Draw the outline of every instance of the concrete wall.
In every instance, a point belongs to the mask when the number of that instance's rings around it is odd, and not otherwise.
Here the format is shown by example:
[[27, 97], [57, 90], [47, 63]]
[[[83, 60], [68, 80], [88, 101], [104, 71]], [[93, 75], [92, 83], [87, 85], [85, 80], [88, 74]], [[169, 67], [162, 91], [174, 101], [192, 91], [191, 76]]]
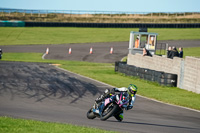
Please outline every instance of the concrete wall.
[[195, 92], [200, 94], [200, 58], [189, 57], [187, 56], [185, 60], [185, 63], [184, 68], [185, 66], [184, 73], [183, 88], [187, 90]]
[[134, 65], [138, 67], [141, 67], [150, 69], [158, 71], [163, 71], [167, 73], [177, 74], [178, 76], [177, 83], [177, 87], [191, 91], [198, 93], [200, 93], [200, 59], [192, 57], [186, 57], [186, 60], [176, 57], [173, 59], [171, 59], [164, 57], [154, 55], [153, 57], [145, 56], [140, 55], [142, 54], [138, 54], [132, 55], [133, 54], [128, 54], [127, 63], [129, 65]]

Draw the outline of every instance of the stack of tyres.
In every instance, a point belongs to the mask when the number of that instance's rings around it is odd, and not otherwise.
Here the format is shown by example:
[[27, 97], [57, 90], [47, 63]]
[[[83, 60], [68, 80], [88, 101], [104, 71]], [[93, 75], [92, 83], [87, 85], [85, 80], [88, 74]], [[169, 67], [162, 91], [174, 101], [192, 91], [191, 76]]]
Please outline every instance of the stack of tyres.
[[131, 73], [131, 66], [129, 65], [127, 65], [125, 74], [129, 76], [131, 76], [130, 71]]
[[137, 73], [137, 67], [133, 66], [131, 68], [131, 76], [139, 76], [137, 75], [138, 71]]
[[120, 63], [119, 66], [119, 70], [120, 72], [125, 74], [126, 72], [127, 65], [122, 63]]
[[154, 75], [154, 70], [146, 69], [144, 71], [144, 78], [145, 80], [154, 81], [154, 77], [153, 79]]
[[119, 61], [118, 70], [118, 71], [122, 73], [124, 68], [124, 64], [120, 62]]
[[154, 78], [156, 83], [157, 82], [161, 85], [165, 85], [165, 84], [164, 80], [165, 82], [164, 77], [164, 72], [159, 71], [155, 71], [154, 74]]
[[177, 85], [177, 80], [178, 76], [176, 74], [166, 73], [164, 74], [165, 80], [166, 87], [167, 86], [176, 87]]
[[138, 69], [139, 71], [139, 77], [142, 79], [144, 79], [144, 73], [145, 69], [144, 68], [140, 68]]
[[118, 71], [122, 73], [122, 64], [120, 62], [118, 66]]
[[177, 86], [177, 75], [176, 74], [166, 73], [158, 71], [156, 71], [154, 75], [155, 75], [155, 81], [159, 83], [161, 85], [175, 87]]
[[115, 62], [115, 72], [118, 71], [119, 67], [119, 63], [121, 62]]
[[177, 86], [177, 75], [175, 74], [167, 73], [160, 71], [151, 70], [146, 68], [142, 68], [130, 65], [127, 65], [126, 62], [116, 62], [115, 65], [115, 71], [118, 71], [125, 74], [129, 76], [133, 76], [146, 80], [157, 82], [161, 85], [175, 87]]
[[128, 67], [127, 65], [127, 70], [126, 75], [131, 76], [133, 76], [134, 72], [134, 66], [129, 65]]

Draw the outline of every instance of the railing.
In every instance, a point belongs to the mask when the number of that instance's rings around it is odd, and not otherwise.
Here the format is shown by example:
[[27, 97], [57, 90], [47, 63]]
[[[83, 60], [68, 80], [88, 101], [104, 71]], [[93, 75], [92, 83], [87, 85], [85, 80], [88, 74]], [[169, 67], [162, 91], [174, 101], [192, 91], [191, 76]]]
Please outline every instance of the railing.
[[157, 43], [156, 48], [156, 55], [166, 55], [167, 53], [166, 52], [168, 48], [168, 44], [166, 43]]
[[37, 10], [15, 9], [10, 9], [0, 8], [0, 20], [21, 20], [26, 21], [47, 22], [76, 22], [103, 23], [200, 23], [200, 12], [134, 12], [106, 11], [95, 11], [73, 10]]

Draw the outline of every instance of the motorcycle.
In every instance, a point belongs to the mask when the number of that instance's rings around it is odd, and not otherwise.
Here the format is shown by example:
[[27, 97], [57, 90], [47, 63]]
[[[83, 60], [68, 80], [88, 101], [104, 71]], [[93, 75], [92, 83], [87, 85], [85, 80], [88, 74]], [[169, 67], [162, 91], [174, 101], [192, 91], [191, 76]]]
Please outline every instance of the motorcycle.
[[[109, 97], [105, 98], [105, 100], [104, 100], [99, 104], [98, 104], [95, 102], [94, 106], [90, 109], [89, 110], [87, 113], [87, 118], [90, 119], [95, 119], [97, 117], [101, 119], [103, 121], [104, 121], [113, 116], [117, 116], [118, 115], [126, 108], [128, 103], [129, 103], [128, 95], [127, 92], [120, 92], [119, 94], [113, 95]], [[98, 109], [99, 112], [95, 111]]]

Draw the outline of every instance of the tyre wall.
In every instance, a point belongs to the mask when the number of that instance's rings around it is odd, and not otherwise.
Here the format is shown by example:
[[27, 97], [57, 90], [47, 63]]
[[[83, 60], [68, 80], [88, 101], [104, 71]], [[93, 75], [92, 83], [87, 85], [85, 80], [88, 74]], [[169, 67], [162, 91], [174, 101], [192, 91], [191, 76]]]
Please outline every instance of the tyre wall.
[[115, 65], [115, 71], [118, 71], [125, 74], [125, 75], [138, 77], [138, 78], [159, 83], [161, 85], [175, 87], [177, 86], [177, 76], [176, 74], [166, 73], [162, 71], [157, 71], [145, 68], [137, 67], [133, 65], [128, 65], [124, 62], [116, 62]]

